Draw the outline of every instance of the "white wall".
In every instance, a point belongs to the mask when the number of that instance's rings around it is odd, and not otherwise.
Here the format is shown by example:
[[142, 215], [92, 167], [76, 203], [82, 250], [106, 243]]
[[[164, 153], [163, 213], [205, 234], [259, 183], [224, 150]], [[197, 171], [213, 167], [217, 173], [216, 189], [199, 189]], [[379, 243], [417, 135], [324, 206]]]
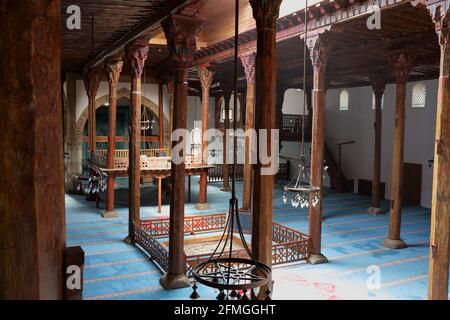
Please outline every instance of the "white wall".
[[[339, 111], [339, 95], [341, 90], [329, 90], [327, 94], [326, 109], [326, 140], [336, 158], [338, 154], [337, 143], [348, 141], [356, 141], [354, 145], [343, 146], [343, 171], [347, 178], [355, 180], [355, 192], [357, 192], [357, 179], [372, 180], [374, 137], [374, 111], [372, 107], [372, 90], [369, 86], [359, 88], [349, 88], [350, 96], [350, 105], [348, 111]], [[405, 140], [404, 162], [422, 164], [422, 194], [421, 205], [425, 207], [431, 207], [432, 183], [433, 168], [429, 168], [428, 161], [434, 158], [434, 147], [438, 81], [434, 80], [424, 81], [427, 88], [426, 108], [411, 108], [411, 96], [413, 83], [408, 83], [407, 88]], [[386, 199], [390, 199], [392, 155], [396, 89], [396, 85], [388, 85], [385, 92], [383, 113], [381, 176], [382, 182], [386, 183]], [[284, 142], [282, 154], [291, 157], [299, 152], [299, 145], [294, 142]], [[283, 106], [283, 110], [290, 110], [288, 106]], [[327, 177], [324, 185], [330, 185]]]
[[[350, 88], [350, 107], [348, 111], [339, 111], [339, 96], [340, 90], [330, 90], [327, 95], [326, 120], [326, 134], [327, 142], [336, 156], [338, 152], [337, 143], [349, 140], [355, 140], [356, 144], [344, 147], [343, 156], [343, 171], [348, 178], [355, 179], [355, 186], [358, 179], [372, 180], [374, 128], [374, 111], [372, 107], [372, 90], [369, 86], [362, 88]], [[434, 157], [435, 122], [436, 118], [437, 92], [438, 80], [424, 81], [427, 87], [427, 98], [425, 108], [411, 108], [411, 94], [413, 83], [408, 83], [407, 89], [405, 143], [404, 161], [422, 165], [422, 195], [421, 204], [425, 207], [431, 207], [432, 179], [433, 170], [428, 165], [428, 161]], [[392, 154], [393, 146], [392, 141], [394, 125], [396, 85], [390, 85], [386, 88], [383, 113], [381, 180], [386, 183], [386, 198], [390, 199]]]

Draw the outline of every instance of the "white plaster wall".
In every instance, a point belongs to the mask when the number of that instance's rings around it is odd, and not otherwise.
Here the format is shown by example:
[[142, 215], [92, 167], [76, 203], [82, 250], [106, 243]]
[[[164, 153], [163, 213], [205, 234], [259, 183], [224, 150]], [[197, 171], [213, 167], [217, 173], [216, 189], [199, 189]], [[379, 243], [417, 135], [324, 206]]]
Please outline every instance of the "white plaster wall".
[[[348, 111], [339, 111], [339, 96], [340, 90], [330, 90], [327, 95], [326, 114], [326, 139], [336, 158], [338, 154], [337, 143], [354, 140], [356, 144], [343, 147], [343, 171], [348, 178], [355, 179], [355, 193], [357, 189], [357, 179], [363, 179], [372, 180], [374, 133], [374, 111], [372, 107], [372, 90], [369, 86], [362, 88], [350, 88], [350, 107]], [[422, 195], [421, 204], [425, 207], [431, 207], [432, 180], [433, 170], [428, 165], [428, 161], [434, 157], [434, 147], [438, 80], [424, 81], [427, 87], [426, 108], [411, 108], [411, 95], [413, 83], [407, 84], [405, 143], [404, 161], [422, 165]], [[386, 184], [386, 199], [390, 198], [393, 137], [396, 89], [396, 85], [388, 85], [385, 92], [383, 115], [381, 178]]]
[[[202, 129], [202, 106], [201, 99], [196, 96], [188, 96], [187, 115], [187, 128], [191, 133], [194, 128]], [[209, 101], [208, 124], [209, 129], [215, 128], [215, 98], [211, 97]], [[216, 153], [216, 157], [212, 157], [210, 152], [208, 158], [208, 163], [216, 163], [217, 161], [222, 159], [222, 154], [221, 152], [222, 148], [222, 144], [216, 144], [221, 147]], [[215, 148], [210, 145], [208, 149], [209, 151]]]
[[[336, 159], [338, 155], [337, 143], [355, 140], [355, 144], [343, 147], [343, 170], [346, 177], [355, 180], [355, 192], [357, 192], [357, 179], [372, 180], [374, 133], [374, 111], [372, 107], [372, 90], [369, 86], [360, 88], [349, 88], [350, 96], [350, 106], [348, 111], [339, 111], [339, 94], [341, 90], [329, 90], [327, 94], [326, 109], [326, 139]], [[429, 168], [428, 161], [434, 157], [434, 148], [438, 81], [434, 80], [424, 81], [427, 88], [426, 108], [411, 108], [411, 101], [412, 87], [415, 83], [407, 83], [405, 143], [404, 162], [422, 164], [422, 194], [421, 205], [425, 207], [431, 207], [432, 183], [433, 168]], [[386, 183], [386, 199], [390, 198], [393, 139], [396, 89], [396, 85], [388, 85], [385, 92], [383, 114], [381, 177], [382, 181]], [[283, 142], [282, 156], [298, 158], [300, 144], [295, 142]], [[289, 113], [294, 113], [292, 109], [298, 98], [291, 94], [286, 96], [282, 112]], [[328, 175], [323, 183], [329, 187]], [[291, 170], [291, 175], [296, 173]]]
[[[296, 12], [305, 8], [306, 1], [304, 0], [283, 0], [283, 1], [280, 8], [280, 17], [283, 17], [289, 14]], [[308, 3], [308, 7], [310, 7], [313, 5], [323, 1], [324, 0], [309, 0]]]

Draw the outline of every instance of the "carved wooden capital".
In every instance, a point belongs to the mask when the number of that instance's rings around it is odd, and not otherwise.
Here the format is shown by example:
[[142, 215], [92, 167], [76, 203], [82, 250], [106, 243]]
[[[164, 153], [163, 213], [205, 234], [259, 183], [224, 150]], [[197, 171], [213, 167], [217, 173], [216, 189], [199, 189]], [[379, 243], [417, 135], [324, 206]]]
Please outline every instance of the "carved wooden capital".
[[212, 84], [213, 78], [215, 73], [216, 72], [212, 71], [205, 66], [202, 66], [198, 67], [198, 77], [199, 75], [201, 85], [204, 92], [209, 92], [210, 88]]
[[253, 15], [257, 25], [257, 29], [275, 29], [277, 20], [279, 16], [279, 11], [282, 0], [249, 0], [253, 10]]
[[105, 64], [105, 68], [107, 73], [109, 82], [112, 86], [116, 86], [119, 81], [123, 66], [123, 61], [121, 60], [110, 60]]
[[167, 40], [170, 56], [176, 68], [188, 68], [193, 60], [194, 59], [194, 55], [197, 49], [196, 44], [197, 37], [201, 30], [201, 25], [204, 20], [199, 18], [177, 15], [171, 15], [161, 23]]
[[307, 39], [307, 45], [309, 49], [311, 61], [313, 68], [318, 69], [325, 69], [327, 65], [329, 55], [331, 48], [331, 46], [326, 46], [323, 41], [318, 37], [312, 37], [314, 38]]
[[449, 39], [450, 35], [450, 26], [449, 22], [450, 16], [450, 9], [442, 18], [440, 11], [437, 11], [436, 15], [434, 19], [436, 28], [436, 31], [439, 37], [440, 47], [441, 45], [441, 50], [444, 52], [448, 52], [450, 49], [450, 43]]
[[403, 84], [407, 82], [411, 68], [414, 62], [414, 55], [410, 54], [410, 50], [407, 50], [403, 52], [394, 53], [391, 58], [391, 60], [393, 67], [395, 77], [397, 84]]
[[255, 64], [256, 58], [256, 53], [252, 52], [254, 53], [252, 53], [248, 55], [240, 56], [241, 61], [244, 68], [247, 84], [247, 85], [251, 85], [255, 84], [256, 72]]
[[83, 76], [84, 83], [87, 95], [88, 95], [89, 101], [91, 101], [95, 100], [99, 86], [100, 82], [100, 75], [93, 70], [88, 70]]
[[386, 77], [382, 75], [375, 75], [370, 77], [373, 91], [376, 97], [377, 96], [382, 96], [384, 93], [386, 86]]
[[132, 76], [135, 78], [141, 78], [145, 66], [145, 62], [148, 58], [149, 46], [148, 42], [145, 38], [141, 38], [136, 40], [128, 46], [126, 50], [127, 52], [127, 57], [130, 62], [132, 71]]
[[220, 82], [220, 86], [222, 91], [222, 94], [225, 100], [230, 99], [233, 92], [232, 80], [230, 79], [228, 79], [228, 80]]

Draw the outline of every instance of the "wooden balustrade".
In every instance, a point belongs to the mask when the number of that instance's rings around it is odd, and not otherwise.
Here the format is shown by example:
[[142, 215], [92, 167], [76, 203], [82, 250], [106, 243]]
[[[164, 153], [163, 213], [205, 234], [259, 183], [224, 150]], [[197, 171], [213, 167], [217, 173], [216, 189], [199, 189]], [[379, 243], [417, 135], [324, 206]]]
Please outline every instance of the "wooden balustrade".
[[[170, 157], [171, 153], [169, 148], [159, 148], [155, 149], [141, 149], [141, 155], [144, 155], [148, 157]], [[115, 152], [115, 159], [128, 159], [129, 155], [129, 150], [127, 149], [116, 149]], [[107, 155], [107, 150], [103, 149], [96, 151], [98, 156], [106, 157]]]
[[[310, 240], [309, 236], [300, 232], [277, 223], [273, 223], [273, 241], [276, 243], [272, 245], [272, 265], [278, 265], [305, 260], [310, 256]], [[138, 240], [138, 244], [149, 254], [150, 254], [159, 265], [164, 265], [167, 263], [168, 251], [154, 238], [163, 237], [169, 237], [170, 227], [170, 219], [152, 219], [150, 220], [142, 220], [140, 227], [136, 227]], [[226, 213], [219, 214], [205, 215], [185, 217], [184, 226], [184, 234], [223, 230], [226, 223]], [[193, 268], [199, 264], [208, 260], [211, 254], [210, 252], [197, 255], [185, 256], [186, 262], [187, 276], [192, 277]], [[233, 257], [247, 257], [245, 250], [234, 250]], [[251, 218], [251, 211], [246, 212], [241, 212], [241, 217], [248, 216], [245, 220]], [[251, 228], [251, 221], [241, 221], [246, 229]]]

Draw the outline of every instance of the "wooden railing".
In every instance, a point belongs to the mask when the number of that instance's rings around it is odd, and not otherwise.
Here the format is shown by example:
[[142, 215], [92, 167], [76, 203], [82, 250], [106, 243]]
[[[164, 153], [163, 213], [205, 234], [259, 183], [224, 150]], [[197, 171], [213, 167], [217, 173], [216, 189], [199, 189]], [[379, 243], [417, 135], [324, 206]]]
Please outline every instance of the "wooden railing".
[[[305, 260], [310, 256], [310, 241], [309, 236], [295, 230], [289, 228], [277, 223], [273, 223], [273, 241], [276, 243], [272, 245], [272, 264], [277, 265]], [[168, 262], [168, 254], [167, 249], [160, 244], [156, 239], [158, 237], [168, 237], [170, 230], [170, 219], [157, 219], [155, 220], [142, 220], [140, 228], [136, 226], [136, 242], [163, 268], [167, 266]], [[218, 214], [186, 217], [184, 223], [184, 233], [189, 233], [215, 231], [223, 230], [226, 224], [226, 213]], [[208, 260], [213, 252], [196, 255], [185, 256], [187, 275], [192, 276], [193, 268], [199, 264]], [[251, 211], [241, 212], [241, 219], [248, 220], [241, 224], [248, 234], [251, 232]], [[245, 250], [235, 250], [232, 255], [235, 257], [247, 257]]]
[[309, 128], [309, 116], [296, 115], [290, 114], [283, 114], [283, 121], [281, 130], [280, 135], [282, 141], [300, 141], [302, 137], [302, 130], [303, 122], [305, 125], [305, 138], [308, 142], [311, 138], [311, 128]]
[[[226, 216], [223, 212], [222, 214], [216, 214], [195, 216], [191, 216], [185, 217], [184, 224], [184, 233], [192, 233], [199, 232], [220, 230], [224, 228], [226, 223]], [[170, 219], [158, 219], [156, 220], [141, 220], [141, 227], [146, 231], [153, 237], [165, 237], [169, 236], [170, 228]]]
[[[171, 153], [169, 148], [160, 148], [156, 149], [141, 149], [141, 155], [145, 155], [148, 157], [170, 157]], [[128, 159], [129, 155], [129, 150], [127, 149], [116, 149], [115, 152], [115, 159], [121, 159], [125, 158]], [[96, 151], [98, 155], [105, 157], [107, 157], [107, 150], [103, 149]]]
[[[208, 182], [219, 182], [223, 181], [223, 172], [224, 164], [218, 164], [213, 168], [209, 169], [208, 174]], [[277, 174], [277, 178], [280, 179], [288, 180], [290, 175], [289, 168], [289, 162], [284, 163], [279, 163], [279, 169]], [[244, 165], [238, 164], [236, 167], [236, 181], [242, 181], [243, 177]], [[232, 178], [231, 173], [232, 175], [232, 169], [230, 164], [229, 166], [229, 177], [230, 181]]]
[[164, 272], [168, 272], [169, 260], [169, 253], [165, 247], [155, 239], [151, 235], [138, 225], [134, 224], [135, 236], [135, 241], [143, 250], [149, 254], [153, 261], [157, 263], [157, 264]]
[[[159, 169], [166, 170], [171, 168], [171, 150], [168, 148], [161, 148], [157, 149], [141, 149], [141, 156], [146, 156], [141, 159], [141, 169]], [[115, 151], [115, 158], [114, 160], [116, 169], [128, 169], [129, 149], [119, 149]], [[194, 166], [203, 164], [202, 160], [202, 156], [195, 156], [187, 155], [185, 158], [186, 167]], [[104, 159], [104, 163], [103, 167], [106, 167], [107, 150], [96, 150], [95, 157], [102, 159]]]

